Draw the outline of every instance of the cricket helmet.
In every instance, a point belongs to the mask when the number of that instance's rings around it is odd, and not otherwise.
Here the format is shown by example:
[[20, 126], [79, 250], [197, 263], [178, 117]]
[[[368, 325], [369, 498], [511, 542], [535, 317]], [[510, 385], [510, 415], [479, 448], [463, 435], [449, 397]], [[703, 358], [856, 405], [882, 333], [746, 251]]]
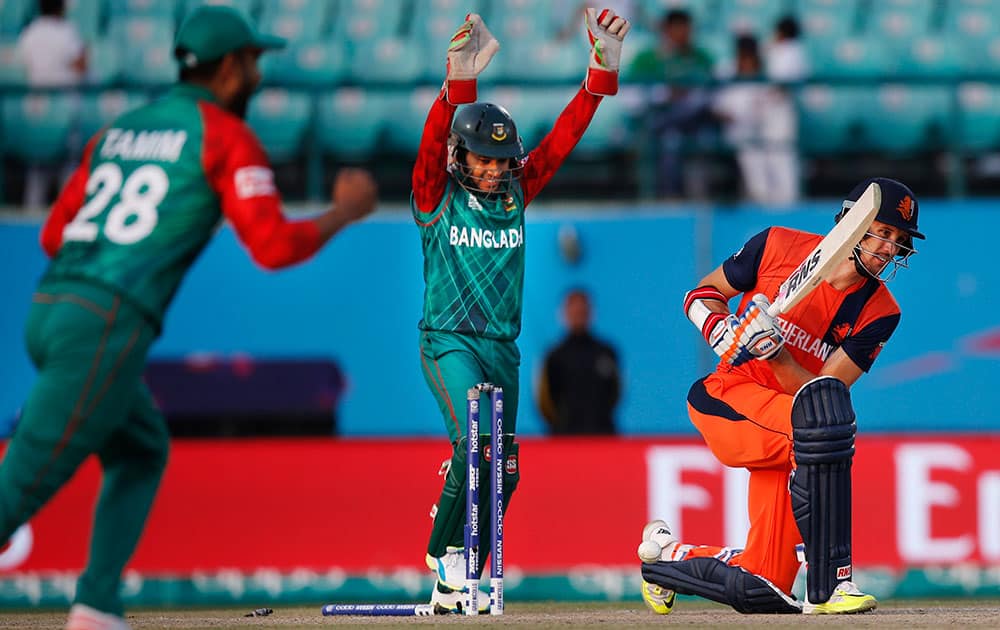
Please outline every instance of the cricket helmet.
[[837, 216], [837, 220], [845, 214], [861, 196], [870, 184], [874, 183], [878, 184], [881, 192], [881, 204], [876, 216], [876, 220], [893, 226], [905, 231], [911, 237], [903, 244], [912, 249], [912, 238], [925, 239], [925, 235], [918, 231], [918, 202], [913, 192], [907, 186], [896, 180], [880, 177], [866, 179], [854, 187], [843, 202], [842, 208]]
[[489, 103], [474, 103], [461, 108], [455, 116], [452, 128], [457, 147], [489, 158], [508, 158], [520, 161], [525, 155], [523, 144], [513, 120], [507, 110], [502, 107]]
[[[860, 272], [888, 281], [894, 277], [898, 269], [908, 267], [908, 258], [917, 251], [913, 248], [913, 238], [925, 239], [925, 235], [918, 230], [918, 202], [912, 190], [901, 182], [890, 178], [877, 177], [866, 179], [854, 187], [842, 204], [842, 208], [836, 216], [836, 221], [840, 220], [861, 196], [871, 183], [878, 184], [881, 194], [881, 204], [874, 220], [896, 227], [905, 232], [909, 236], [899, 244], [899, 252], [893, 260], [888, 260], [878, 274], [873, 274], [861, 265], [858, 255], [861, 248], [860, 243], [855, 249], [855, 264]], [[888, 269], [889, 273], [887, 277], [881, 277]]]

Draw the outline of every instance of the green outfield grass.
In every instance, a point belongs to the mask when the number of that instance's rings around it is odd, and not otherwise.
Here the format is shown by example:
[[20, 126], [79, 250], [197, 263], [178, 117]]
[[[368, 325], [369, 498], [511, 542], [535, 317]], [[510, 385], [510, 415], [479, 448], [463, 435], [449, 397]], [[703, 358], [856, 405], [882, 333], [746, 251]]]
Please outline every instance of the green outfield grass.
[[[537, 628], [563, 628], [581, 626], [630, 629], [661, 628], [668, 624], [700, 628], [718, 628], [765, 629], [779, 626], [792, 628], [806, 625], [893, 628], [996, 627], [1000, 621], [1000, 600], [972, 599], [930, 600], [889, 600], [881, 603], [877, 611], [863, 615], [828, 617], [776, 616], [747, 616], [736, 613], [725, 607], [692, 599], [679, 600], [673, 614], [663, 617], [653, 615], [640, 602], [535, 602], [527, 603], [509, 602], [505, 616], [470, 619], [456, 615], [416, 618], [322, 617], [319, 604], [313, 606], [275, 607], [272, 615], [261, 618], [244, 617], [250, 608], [229, 608], [138, 610], [127, 613], [128, 622], [136, 629], [149, 628], [217, 629], [222, 628], [314, 628], [371, 625], [399, 628], [421, 625], [483, 624]], [[64, 611], [6, 611], [0, 617], [0, 628], [61, 628], [65, 620]]]

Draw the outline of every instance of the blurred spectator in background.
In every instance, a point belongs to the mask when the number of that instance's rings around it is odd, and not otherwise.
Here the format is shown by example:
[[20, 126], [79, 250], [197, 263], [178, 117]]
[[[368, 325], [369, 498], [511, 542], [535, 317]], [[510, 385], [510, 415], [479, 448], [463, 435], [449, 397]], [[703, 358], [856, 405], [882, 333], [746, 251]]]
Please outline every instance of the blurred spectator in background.
[[[39, 0], [39, 15], [22, 31], [17, 44], [17, 55], [25, 68], [28, 85], [32, 88], [74, 88], [83, 82], [87, 68], [86, 47], [75, 24], [65, 18], [65, 0]], [[71, 160], [58, 169], [42, 164], [30, 164], [27, 169], [23, 202], [25, 208], [39, 208], [47, 205], [50, 199], [53, 180], [57, 175], [61, 175], [60, 184], [68, 178], [75, 165]], [[77, 130], [72, 130], [67, 148], [69, 156], [78, 156], [81, 146], [81, 139]]]
[[588, 294], [583, 289], [574, 289], [567, 294], [563, 306], [563, 318], [569, 334], [547, 353], [537, 389], [538, 406], [553, 435], [611, 435], [616, 433], [613, 412], [620, 398], [620, 379], [617, 353], [611, 345], [595, 337], [591, 331], [591, 303]]
[[650, 94], [649, 127], [659, 139], [660, 154], [657, 192], [659, 196], [676, 197], [692, 191], [685, 191], [682, 155], [686, 142], [708, 127], [712, 121], [710, 110], [710, 91], [707, 85], [712, 79], [713, 60], [710, 54], [692, 42], [692, 16], [684, 9], [672, 9], [665, 14], [659, 25], [659, 42], [654, 46], [638, 52], [625, 74], [628, 81], [659, 84]]
[[765, 66], [768, 78], [774, 82], [796, 82], [807, 78], [810, 72], [810, 66], [805, 48], [800, 39], [800, 28], [796, 19], [791, 16], [784, 16], [778, 20], [775, 26], [771, 42], [765, 47]]
[[775, 44], [768, 47], [777, 75], [765, 67], [757, 40], [751, 35], [742, 35], [736, 38], [736, 57], [730, 75], [719, 77], [730, 82], [718, 91], [713, 102], [713, 110], [723, 124], [725, 139], [735, 150], [747, 199], [759, 204], [783, 206], [794, 203], [799, 198], [799, 163], [797, 151], [797, 114], [792, 97], [787, 89], [773, 81], [801, 79], [807, 65], [800, 49], [796, 47], [797, 25], [792, 18], [782, 18], [776, 27]]

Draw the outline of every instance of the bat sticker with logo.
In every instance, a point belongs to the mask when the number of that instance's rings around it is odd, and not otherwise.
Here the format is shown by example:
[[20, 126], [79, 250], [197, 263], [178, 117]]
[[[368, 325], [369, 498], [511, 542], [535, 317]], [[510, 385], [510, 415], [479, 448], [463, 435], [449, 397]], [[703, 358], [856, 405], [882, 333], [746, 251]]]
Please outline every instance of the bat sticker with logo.
[[777, 296], [768, 309], [768, 314], [772, 317], [785, 313], [798, 303], [826, 278], [835, 267], [848, 257], [853, 249], [860, 241], [877, 215], [881, 202], [881, 191], [878, 183], [871, 183], [857, 201], [841, 218], [834, 227], [781, 285]]

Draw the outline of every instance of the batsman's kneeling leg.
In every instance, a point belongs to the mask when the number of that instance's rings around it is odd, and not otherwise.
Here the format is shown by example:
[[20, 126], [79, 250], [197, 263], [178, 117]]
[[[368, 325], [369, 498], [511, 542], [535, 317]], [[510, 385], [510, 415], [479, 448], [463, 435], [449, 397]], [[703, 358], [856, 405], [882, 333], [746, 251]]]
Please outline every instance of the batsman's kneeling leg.
[[797, 614], [802, 612], [801, 603], [787, 595], [767, 580], [736, 566], [731, 566], [714, 558], [701, 557], [680, 561], [663, 561], [642, 564], [642, 576], [644, 580], [685, 595], [695, 595], [732, 606], [738, 612], [748, 614]]
[[794, 516], [804, 543], [807, 564], [807, 599], [811, 604], [827, 602], [838, 583], [852, 578], [851, 525], [851, 469], [856, 429], [855, 416], [847, 386], [840, 380], [828, 376], [814, 379], [803, 386], [794, 397], [791, 415], [794, 454], [797, 466], [789, 486]]

